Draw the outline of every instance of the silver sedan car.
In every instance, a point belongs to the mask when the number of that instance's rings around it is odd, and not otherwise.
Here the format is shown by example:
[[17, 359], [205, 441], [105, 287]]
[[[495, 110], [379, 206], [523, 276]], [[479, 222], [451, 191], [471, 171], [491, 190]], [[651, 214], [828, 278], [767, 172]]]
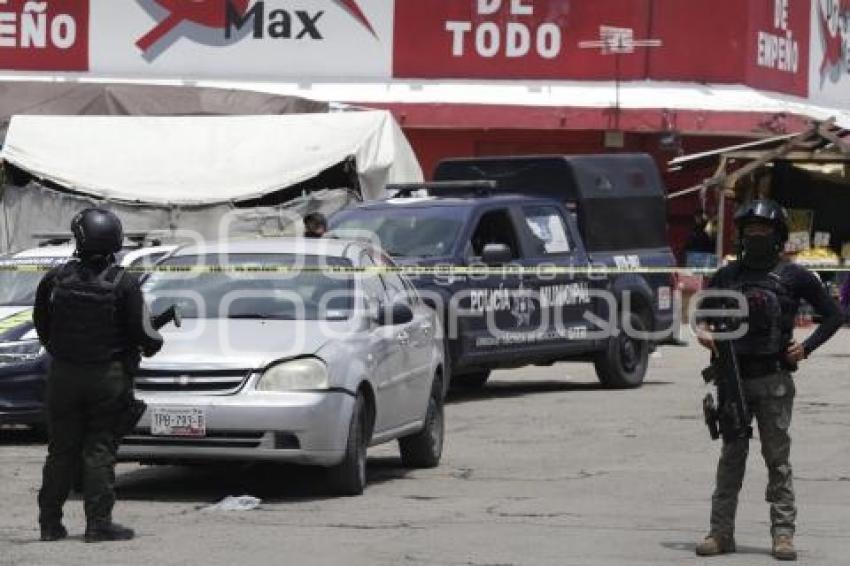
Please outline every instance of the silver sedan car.
[[181, 248], [164, 261], [143, 287], [155, 314], [173, 304], [180, 306], [184, 324], [164, 328], [165, 346], [153, 359], [145, 360], [136, 378], [136, 393], [149, 407], [133, 434], [125, 438], [118, 455], [121, 460], [160, 463], [215, 460], [268, 460], [329, 467], [328, 479], [337, 494], [361, 494], [366, 483], [366, 448], [398, 439], [403, 463], [411, 467], [434, 467], [440, 462], [444, 431], [443, 402], [445, 391], [443, 342], [436, 312], [423, 303], [405, 276], [377, 269], [355, 270], [391, 264], [383, 252], [362, 243], [332, 239], [279, 239], [228, 242]]

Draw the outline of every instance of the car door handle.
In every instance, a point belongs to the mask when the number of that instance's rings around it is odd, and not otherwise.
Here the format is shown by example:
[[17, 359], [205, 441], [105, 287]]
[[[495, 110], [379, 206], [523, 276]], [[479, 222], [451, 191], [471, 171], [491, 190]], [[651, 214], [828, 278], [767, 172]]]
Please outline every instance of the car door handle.
[[397, 334], [397, 338], [398, 342], [402, 345], [408, 345], [410, 341], [410, 336], [408, 332], [406, 331], [402, 331]]

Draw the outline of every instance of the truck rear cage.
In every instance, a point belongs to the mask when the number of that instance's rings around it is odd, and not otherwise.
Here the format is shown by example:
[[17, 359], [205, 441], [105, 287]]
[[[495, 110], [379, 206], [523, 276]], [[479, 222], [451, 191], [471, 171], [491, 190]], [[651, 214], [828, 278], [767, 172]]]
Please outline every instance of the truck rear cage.
[[433, 176], [437, 181], [450, 183], [498, 180], [496, 193], [515, 194], [553, 199], [565, 204], [571, 213], [575, 213], [579, 229], [590, 252], [610, 252], [668, 247], [667, 226], [666, 191], [654, 160], [647, 154], [624, 154], [509, 156], [461, 158], [445, 159], [437, 165]]

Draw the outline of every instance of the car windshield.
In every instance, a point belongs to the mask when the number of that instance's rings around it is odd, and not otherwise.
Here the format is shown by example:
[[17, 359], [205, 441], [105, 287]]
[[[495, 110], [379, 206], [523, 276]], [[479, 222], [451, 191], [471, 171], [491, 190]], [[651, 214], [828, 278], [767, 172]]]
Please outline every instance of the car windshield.
[[38, 258], [30, 259], [0, 260], [0, 306], [33, 306], [38, 285], [48, 269], [60, 261], [59, 259], [51, 259]]
[[343, 237], [354, 236], [359, 234], [373, 238], [373, 242], [395, 257], [437, 257], [449, 255], [465, 220], [466, 210], [446, 207], [418, 208], [388, 208], [345, 211], [333, 217], [331, 223], [331, 230]]
[[229, 254], [224, 265], [221, 256], [181, 256], [168, 259], [159, 265], [144, 283], [144, 291], [153, 313], [163, 312], [171, 305], [179, 305], [183, 318], [278, 320], [347, 320], [353, 309], [353, 274], [324, 272], [323, 267], [334, 268], [351, 267], [351, 262], [343, 258], [281, 254]]

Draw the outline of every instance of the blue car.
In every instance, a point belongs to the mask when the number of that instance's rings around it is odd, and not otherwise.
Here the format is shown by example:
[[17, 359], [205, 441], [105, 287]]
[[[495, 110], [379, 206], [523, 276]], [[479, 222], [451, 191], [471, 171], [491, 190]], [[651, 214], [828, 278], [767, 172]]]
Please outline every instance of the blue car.
[[48, 358], [36, 335], [32, 319], [32, 308], [38, 283], [46, 270], [67, 260], [73, 252], [72, 246], [51, 246], [17, 254], [0, 260], [0, 424], [18, 424], [37, 425], [43, 422], [43, 404]]
[[[68, 244], [41, 247], [0, 258], [0, 424], [21, 424], [39, 427], [44, 423], [44, 396], [49, 357], [38, 340], [32, 320], [32, 312], [37, 287], [45, 271], [66, 261], [73, 255], [74, 247]], [[172, 251], [175, 246], [158, 246], [126, 251], [121, 254], [121, 263], [126, 267], [138, 268], [150, 265]]]

